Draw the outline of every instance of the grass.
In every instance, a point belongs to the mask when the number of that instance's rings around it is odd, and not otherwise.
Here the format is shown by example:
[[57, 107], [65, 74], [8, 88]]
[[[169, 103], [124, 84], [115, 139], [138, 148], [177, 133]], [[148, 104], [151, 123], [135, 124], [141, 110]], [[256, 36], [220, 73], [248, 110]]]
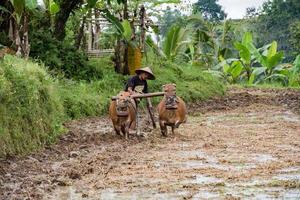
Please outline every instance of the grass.
[[253, 85], [245, 84], [233, 84], [229, 87], [245, 88], [250, 88], [267, 89], [300, 89], [300, 87], [298, 86], [284, 86], [280, 83], [273, 82], [269, 83], [265, 83]]
[[[156, 76], [156, 81], [149, 81], [149, 87], [151, 92], [156, 91], [161, 91], [164, 84], [169, 83], [176, 83], [177, 95], [183, 98], [186, 102], [190, 102], [202, 101], [207, 99], [213, 96], [223, 95], [225, 90], [224, 84], [218, 80], [210, 74], [202, 71], [198, 67], [190, 65], [180, 65], [173, 63], [165, 61], [157, 63], [154, 58], [151, 59], [153, 63], [148, 64], [153, 69], [153, 71]], [[160, 100], [156, 98], [154, 101], [156, 103]], [[147, 64], [143, 64], [146, 66]]]
[[[17, 154], [25, 154], [47, 144], [54, 142], [58, 135], [64, 132], [62, 124], [66, 121], [72, 119], [77, 119], [89, 116], [99, 116], [107, 113], [110, 97], [115, 95], [123, 89], [128, 77], [120, 75], [115, 73], [109, 58], [95, 59], [90, 59], [89, 64], [97, 68], [97, 71], [101, 71], [101, 79], [90, 81], [75, 81], [67, 79], [58, 79], [50, 76], [46, 68], [42, 65], [34, 62], [11, 56], [6, 56], [0, 63], [0, 157]], [[168, 83], [177, 83], [177, 94], [183, 98], [186, 102], [192, 102], [204, 100], [210, 97], [224, 94], [224, 88], [223, 84], [210, 75], [203, 72], [199, 69], [190, 65], [180, 66], [173, 63], [163, 62], [158, 64], [153, 62], [151, 66], [158, 80], [148, 82], [149, 86], [150, 92], [161, 91], [161, 85]], [[160, 98], [154, 98], [152, 103], [157, 104]]]
[[44, 68], [33, 62], [27, 62], [22, 59], [11, 56], [6, 56], [0, 63], [0, 96], [1, 100], [0, 105], [0, 156], [29, 152], [48, 143], [51, 143], [62, 130], [63, 111], [63, 107], [60, 102], [60, 97], [56, 90], [56, 84], [53, 79], [49, 76]]

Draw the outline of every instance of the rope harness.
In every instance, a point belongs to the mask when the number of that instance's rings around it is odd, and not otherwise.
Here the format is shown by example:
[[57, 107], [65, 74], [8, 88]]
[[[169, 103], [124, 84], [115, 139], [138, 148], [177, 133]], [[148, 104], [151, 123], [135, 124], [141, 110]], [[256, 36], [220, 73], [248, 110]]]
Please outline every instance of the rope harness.
[[178, 107], [179, 100], [178, 99], [176, 95], [167, 95], [166, 93], [165, 98], [165, 103], [166, 109], [177, 109]]
[[116, 108], [117, 116], [122, 117], [127, 117], [129, 114], [129, 108], [131, 107], [134, 111], [136, 114], [136, 110], [137, 108], [135, 102], [132, 98], [127, 98], [125, 99], [116, 99]]

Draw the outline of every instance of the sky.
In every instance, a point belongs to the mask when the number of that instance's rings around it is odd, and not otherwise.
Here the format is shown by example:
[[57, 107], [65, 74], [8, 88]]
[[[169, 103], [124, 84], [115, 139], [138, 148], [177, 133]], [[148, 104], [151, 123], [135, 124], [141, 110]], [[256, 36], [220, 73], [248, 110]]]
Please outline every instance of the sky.
[[[246, 8], [249, 7], [253, 7], [257, 8], [261, 6], [262, 6], [263, 3], [267, 1], [268, 0], [218, 0], [218, 4], [219, 4], [223, 7], [224, 11], [228, 14], [227, 16], [228, 20], [229, 18], [234, 19], [240, 19], [244, 17], [246, 13]], [[181, 0], [181, 6], [185, 6], [185, 5], [197, 2], [197, 0]], [[184, 13], [186, 14], [187, 13], [183, 11], [183, 13]], [[174, 6], [169, 6], [172, 7]]]
[[[257, 8], [261, 6], [263, 3], [267, 1], [268, 0], [218, 0], [218, 4], [219, 4], [223, 7], [224, 11], [228, 14], [227, 16], [228, 20], [229, 18], [234, 19], [240, 19], [244, 17], [246, 13], [246, 8], [249, 7], [253, 7]], [[180, 4], [184, 7], [193, 3], [197, 2], [197, 0], [181, 0], [182, 3]], [[174, 8], [174, 6], [170, 5], [166, 5], [162, 7], [164, 8], [163, 9], [169, 6]], [[44, 1], [42, 0], [38, 0], [39, 3], [41, 3]], [[182, 10], [184, 14], [185, 13], [186, 15], [186, 12]]]
[[244, 17], [246, 12], [246, 8], [249, 7], [253, 7], [257, 8], [261, 6], [267, 0], [219, 0], [219, 4], [223, 7], [224, 11], [228, 14], [227, 18], [235, 19], [239, 19]]

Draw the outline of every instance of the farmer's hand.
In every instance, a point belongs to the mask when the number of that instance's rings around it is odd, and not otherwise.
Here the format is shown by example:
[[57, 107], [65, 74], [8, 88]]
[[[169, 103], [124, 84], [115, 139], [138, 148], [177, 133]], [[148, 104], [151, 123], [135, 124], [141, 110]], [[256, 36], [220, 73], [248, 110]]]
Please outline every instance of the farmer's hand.
[[129, 86], [128, 91], [130, 94], [131, 95], [135, 94], [134, 93], [134, 90], [133, 92], [132, 87], [131, 89]]
[[135, 99], [138, 104], [141, 100], [140, 98], [139, 98], [137, 98]]

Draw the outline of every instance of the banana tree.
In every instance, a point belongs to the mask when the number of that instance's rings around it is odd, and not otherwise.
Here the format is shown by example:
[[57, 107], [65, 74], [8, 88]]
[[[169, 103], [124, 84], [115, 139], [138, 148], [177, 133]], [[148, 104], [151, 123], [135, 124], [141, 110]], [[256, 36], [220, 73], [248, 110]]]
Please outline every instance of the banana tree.
[[246, 73], [246, 75], [249, 82], [252, 72], [252, 63], [253, 65], [251, 54], [251, 48], [253, 49], [254, 47], [253, 42], [252, 35], [250, 32], [246, 32], [243, 37], [241, 42], [236, 41], [234, 44], [235, 48], [239, 51], [240, 60]]
[[293, 86], [294, 87], [298, 86], [299, 88], [300, 84], [300, 55], [298, 55], [293, 63], [292, 67], [289, 70], [288, 76], [289, 78], [289, 86]]
[[250, 47], [253, 54], [255, 58], [261, 66], [254, 69], [252, 74], [249, 80], [250, 85], [251, 84], [255, 82], [257, 83], [263, 81], [270, 80], [268, 81], [275, 80], [281, 80], [287, 82], [287, 80], [288, 70], [284, 67], [285, 66], [280, 64], [283, 59], [284, 55], [282, 51], [278, 52], [277, 51], [277, 43], [278, 42], [274, 41], [269, 45], [268, 44], [268, 48], [261, 53], [253, 45]]
[[[113, 1], [111, 0], [104, 9], [101, 9], [102, 14], [107, 20], [111, 22], [116, 29], [117, 42], [116, 43], [114, 60], [115, 66], [115, 70], [120, 73], [128, 74], [129, 72], [128, 60], [132, 59], [136, 60], [140, 60], [141, 55], [141, 51], [144, 50], [144, 47], [146, 39], [146, 27], [147, 29], [146, 20], [146, 10], [148, 12], [153, 11], [155, 7], [165, 3], [179, 3], [179, 0], [155, 0], [151, 1], [147, 0], [134, 0], [130, 1], [126, 0], [121, 0]], [[135, 25], [138, 20], [139, 22], [139, 32], [138, 34]], [[129, 55], [138, 55], [137, 58], [132, 58], [128, 59]], [[136, 52], [136, 49], [139, 53], [132, 54], [129, 52]], [[119, 17], [115, 17], [117, 14]], [[134, 62], [136, 66], [137, 62]]]
[[115, 71], [119, 73], [127, 74], [129, 73], [128, 62], [128, 56], [127, 58], [128, 50], [128, 45], [135, 46], [135, 43], [131, 41], [132, 33], [133, 32], [130, 23], [127, 19], [123, 20], [122, 22], [117, 18], [107, 9], [104, 10], [102, 10], [102, 15], [110, 22], [111, 22], [114, 27], [116, 31], [115, 36], [117, 39], [115, 47], [115, 55], [113, 59], [115, 66]]
[[181, 54], [183, 54], [187, 47], [187, 44], [189, 44], [188, 37], [187, 32], [188, 34], [188, 30], [177, 25], [175, 25], [170, 28], [163, 42], [163, 51], [165, 58], [166, 58], [171, 61], [174, 61], [176, 57], [180, 55]]
[[234, 42], [234, 46], [238, 51], [239, 55], [238, 59], [233, 58], [223, 59], [222, 54], [218, 57], [221, 62], [213, 67], [213, 70], [223, 71], [224, 76], [225, 75], [228, 82], [235, 83], [242, 80], [246, 78], [249, 81], [252, 74], [253, 69], [253, 65], [256, 61], [252, 55], [251, 48], [253, 48], [254, 47], [251, 33], [247, 32], [243, 35], [242, 41], [238, 41]]
[[216, 68], [222, 68], [218, 70], [214, 69], [217, 71], [222, 71], [223, 73], [223, 77], [230, 83], [237, 83], [242, 80], [244, 71], [244, 67], [242, 63], [239, 59], [222, 59], [222, 62], [217, 65]]
[[190, 31], [192, 33], [191, 44], [189, 44], [188, 55], [190, 59], [190, 62], [195, 64], [198, 63], [206, 65], [208, 69], [210, 65], [214, 65], [211, 63], [217, 63], [217, 57], [214, 56], [217, 51], [216, 49], [215, 51], [215, 43], [216, 45], [215, 38], [215, 29], [213, 25], [209, 22], [203, 19], [201, 15], [193, 15], [188, 18], [188, 23], [187, 27]]
[[[37, 7], [37, 0], [10, 0], [10, 2], [12, 6], [14, 11], [11, 14], [9, 33], [9, 37], [13, 42], [16, 47], [16, 55], [22, 56], [26, 58], [28, 58], [30, 50], [29, 40], [28, 36], [29, 36], [28, 32], [29, 14], [32, 11]], [[8, 10], [5, 11], [9, 12]]]
[[191, 62], [194, 63], [198, 63], [203, 66], [203, 65], [209, 68], [217, 64], [223, 59], [230, 57], [232, 50], [231, 44], [234, 36], [232, 27], [229, 21], [225, 21], [222, 26], [214, 24], [203, 19], [202, 15], [195, 15], [189, 16], [188, 21], [188, 28], [192, 34], [192, 42], [189, 46], [189, 50], [188, 54]]

